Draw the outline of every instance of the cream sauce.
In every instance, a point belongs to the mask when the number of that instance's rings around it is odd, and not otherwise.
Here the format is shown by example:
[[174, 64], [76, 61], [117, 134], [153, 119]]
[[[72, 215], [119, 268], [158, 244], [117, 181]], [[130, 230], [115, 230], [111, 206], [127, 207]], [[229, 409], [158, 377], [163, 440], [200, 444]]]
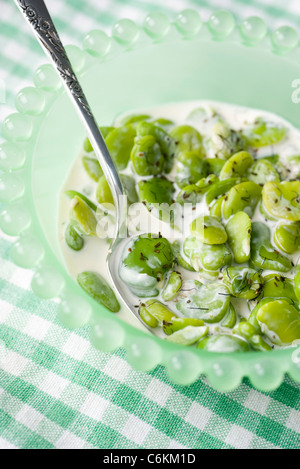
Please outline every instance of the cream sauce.
[[[289, 179], [294, 177], [300, 173], [300, 164], [289, 163], [289, 158], [300, 154], [300, 132], [289, 123], [276, 115], [263, 111], [210, 101], [198, 101], [169, 104], [149, 109], [139, 109], [135, 113], [148, 114], [155, 118], [164, 118], [172, 120], [176, 125], [188, 124], [193, 126], [205, 137], [211, 138], [212, 129], [216, 122], [214, 117], [204, 122], [199, 113], [195, 112], [191, 116], [191, 112], [198, 108], [213, 109], [229, 124], [232, 129], [239, 130], [252, 123], [259, 117], [271, 122], [283, 125], [288, 129], [287, 135], [283, 141], [271, 147], [264, 147], [257, 151], [257, 158], [278, 154], [282, 163], [289, 169]], [[106, 259], [109, 245], [106, 240], [95, 238], [88, 238], [82, 251], [74, 252], [67, 246], [64, 240], [64, 232], [68, 223], [71, 201], [63, 194], [67, 190], [77, 190], [95, 201], [95, 191], [96, 185], [85, 172], [82, 166], [81, 159], [84, 153], [82, 151], [70, 171], [61, 192], [60, 201], [58, 227], [58, 234], [61, 248], [67, 269], [74, 280], [82, 271], [96, 271], [109, 281], [109, 276], [106, 264]], [[178, 230], [170, 229], [170, 225], [161, 221], [150, 214], [146, 207], [140, 204], [140, 214], [129, 223], [129, 230], [131, 235], [140, 232], [160, 233], [171, 241], [189, 236], [189, 223], [200, 215], [209, 214], [208, 209], [205, 203], [198, 205], [196, 211], [190, 210], [190, 213], [184, 213], [185, 217], [183, 225]], [[143, 326], [121, 302], [121, 310], [118, 314], [120, 318], [138, 328], [146, 330]], [[249, 314], [249, 307], [246, 301], [237, 299], [232, 300], [240, 316], [247, 318]], [[184, 270], [184, 279], [201, 279], [198, 273], [191, 273]], [[257, 208], [252, 221], [265, 221], [264, 217]], [[210, 332], [222, 331], [222, 328], [218, 325], [210, 325]], [[267, 221], [273, 236], [276, 222]], [[122, 173], [132, 175], [131, 165]], [[298, 264], [299, 252], [293, 256], [294, 263]], [[208, 148], [208, 157], [214, 157], [212, 150]], [[169, 179], [175, 179], [175, 172], [171, 171]], [[122, 116], [116, 120], [115, 125], [120, 124]], [[293, 271], [286, 276], [293, 277]], [[264, 271], [265, 275], [272, 272]], [[142, 178], [137, 177], [137, 182]]]

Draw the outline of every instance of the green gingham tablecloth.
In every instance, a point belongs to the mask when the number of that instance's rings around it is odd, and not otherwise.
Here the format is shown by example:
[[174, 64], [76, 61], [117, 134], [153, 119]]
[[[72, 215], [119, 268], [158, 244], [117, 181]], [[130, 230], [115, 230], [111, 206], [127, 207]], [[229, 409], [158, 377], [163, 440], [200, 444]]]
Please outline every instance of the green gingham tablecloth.
[[[267, 394], [256, 391], [246, 379], [238, 390], [230, 394], [221, 394], [212, 389], [203, 378], [190, 387], [176, 386], [170, 382], [164, 369], [159, 367], [149, 374], [137, 372], [128, 365], [123, 350], [108, 355], [91, 349], [85, 329], [74, 332], [65, 329], [56, 321], [56, 304], [52, 302], [40, 302], [30, 290], [31, 274], [14, 266], [9, 257], [11, 239], [0, 234], [0, 448], [152, 448], [170, 449], [221, 448], [300, 448], [300, 386], [287, 377], [278, 391]], [[300, 27], [300, 0], [206, 0], [51, 0], [47, 1], [65, 44], [81, 43], [83, 36], [91, 29], [102, 28], [108, 31], [118, 18], [128, 17], [141, 22], [146, 13], [160, 8], [173, 18], [180, 10], [189, 7], [197, 8], [205, 21], [213, 9], [230, 8], [239, 19], [259, 13], [272, 28], [288, 23]], [[11, 112], [16, 92], [22, 87], [30, 84], [34, 68], [46, 60], [39, 46], [11, 0], [0, 0], [0, 119]]]

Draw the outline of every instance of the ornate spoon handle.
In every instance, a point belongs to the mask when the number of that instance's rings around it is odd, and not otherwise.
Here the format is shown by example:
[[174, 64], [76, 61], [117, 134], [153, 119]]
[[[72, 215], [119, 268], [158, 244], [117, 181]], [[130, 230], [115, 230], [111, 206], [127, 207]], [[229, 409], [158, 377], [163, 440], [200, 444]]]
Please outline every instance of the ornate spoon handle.
[[25, 16], [27, 20], [45, 51], [49, 54], [60, 76], [80, 115], [88, 135], [108, 182], [112, 192], [118, 212], [118, 224], [123, 214], [123, 204], [122, 200], [123, 190], [119, 176], [97, 124], [83, 91], [74, 72], [47, 8], [43, 0], [14, 0]]

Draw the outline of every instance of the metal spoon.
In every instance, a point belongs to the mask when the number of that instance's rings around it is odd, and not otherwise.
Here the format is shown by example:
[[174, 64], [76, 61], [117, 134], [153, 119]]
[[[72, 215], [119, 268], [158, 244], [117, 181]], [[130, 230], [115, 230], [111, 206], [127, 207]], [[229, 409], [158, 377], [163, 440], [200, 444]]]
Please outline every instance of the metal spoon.
[[142, 322], [134, 305], [136, 299], [129, 293], [127, 288], [119, 278], [118, 267], [122, 254], [124, 243], [128, 242], [126, 225], [127, 209], [126, 196], [120, 178], [102, 135], [99, 129], [83, 91], [74, 72], [47, 8], [43, 0], [15, 0], [17, 5], [34, 31], [43, 48], [51, 58], [54, 66], [61, 78], [78, 112], [85, 127], [87, 134], [102, 168], [112, 193], [115, 205], [116, 213], [116, 233], [108, 254], [107, 261], [108, 270], [112, 281], [118, 292], [122, 300], [131, 312]]

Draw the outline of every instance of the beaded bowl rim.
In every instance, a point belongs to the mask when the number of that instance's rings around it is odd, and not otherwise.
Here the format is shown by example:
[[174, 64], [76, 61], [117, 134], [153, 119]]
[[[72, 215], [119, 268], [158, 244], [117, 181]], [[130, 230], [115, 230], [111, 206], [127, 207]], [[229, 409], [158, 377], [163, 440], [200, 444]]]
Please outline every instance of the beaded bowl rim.
[[[36, 296], [42, 299], [59, 298], [58, 315], [61, 323], [70, 329], [80, 328], [86, 324], [90, 324], [90, 339], [95, 348], [105, 352], [112, 352], [120, 347], [126, 347], [128, 361], [136, 370], [149, 371], [159, 365], [165, 366], [171, 380], [176, 384], [187, 385], [194, 383], [200, 375], [206, 375], [211, 385], [221, 392], [228, 392], [237, 388], [244, 377], [249, 377], [253, 385], [263, 391], [272, 391], [282, 383], [286, 372], [296, 381], [300, 383], [300, 349], [289, 349], [277, 351], [268, 354], [261, 352], [242, 354], [221, 354], [189, 348], [166, 342], [137, 329], [115, 317], [103, 307], [97, 304], [82, 291], [56, 259], [54, 253], [50, 250], [44, 234], [41, 229], [30, 192], [30, 179], [29, 175], [30, 157], [26, 152], [27, 147], [37, 134], [41, 123], [54, 102], [64, 91], [52, 65], [46, 64], [39, 67], [34, 74], [34, 84], [19, 91], [15, 100], [16, 113], [11, 114], [3, 121], [2, 134], [6, 141], [0, 145], [0, 201], [4, 203], [4, 209], [0, 215], [0, 228], [7, 235], [17, 237], [12, 247], [11, 256], [15, 264], [34, 271], [31, 287]], [[84, 67], [89, 62], [84, 74], [96, 61], [109, 58], [111, 44], [116, 44], [125, 51], [137, 45], [140, 35], [144, 34], [154, 42], [164, 41], [172, 28], [185, 40], [193, 40], [204, 27], [208, 30], [212, 40], [225, 41], [235, 32], [239, 33], [241, 42], [246, 46], [257, 47], [265, 37], [270, 37], [270, 51], [279, 55], [285, 55], [299, 46], [298, 33], [294, 28], [283, 26], [272, 32], [268, 30], [263, 20], [257, 16], [247, 18], [238, 25], [231, 12], [224, 10], [215, 11], [205, 24], [196, 10], [187, 9], [179, 13], [174, 23], [167, 16], [159, 11], [148, 14], [141, 29], [131, 19], [121, 19], [113, 26], [111, 37], [101, 30], [92, 30], [84, 37], [82, 49], [72, 44], [66, 48], [73, 66], [79, 77]], [[97, 308], [98, 318], [101, 312], [101, 321], [96, 320], [93, 314]], [[48, 81], [43, 80], [48, 75]]]

